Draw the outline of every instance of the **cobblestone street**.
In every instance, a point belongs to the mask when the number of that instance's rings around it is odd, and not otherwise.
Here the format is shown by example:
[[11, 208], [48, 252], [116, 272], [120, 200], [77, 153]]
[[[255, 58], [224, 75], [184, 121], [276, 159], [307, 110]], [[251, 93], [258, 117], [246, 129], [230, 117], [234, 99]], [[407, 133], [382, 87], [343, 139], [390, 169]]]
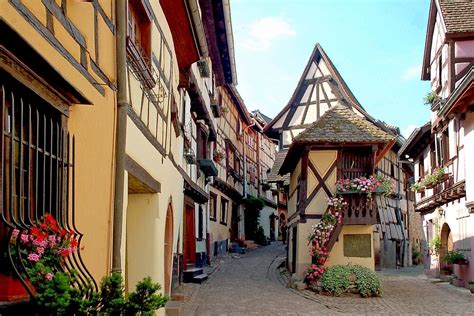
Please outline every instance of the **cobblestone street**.
[[277, 268], [284, 258], [284, 245], [277, 243], [234, 258], [228, 256], [206, 283], [202, 285], [186, 284], [185, 288], [189, 295], [189, 299], [185, 304], [184, 315], [308, 315], [333, 314], [472, 314], [474, 310], [474, 297], [465, 289], [456, 288], [448, 284], [433, 284], [423, 276], [421, 268], [407, 268], [403, 270], [389, 270], [381, 273], [384, 286], [384, 292], [383, 297], [365, 299], [353, 296], [341, 297], [334, 297], [317, 295], [309, 291], [298, 292], [285, 287], [287, 276], [279, 272]]

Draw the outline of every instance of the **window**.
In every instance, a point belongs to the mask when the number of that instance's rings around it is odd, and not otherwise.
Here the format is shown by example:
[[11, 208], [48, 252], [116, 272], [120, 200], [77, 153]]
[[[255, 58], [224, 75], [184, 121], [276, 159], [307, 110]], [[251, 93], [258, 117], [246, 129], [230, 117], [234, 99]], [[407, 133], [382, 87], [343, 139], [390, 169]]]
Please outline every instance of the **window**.
[[442, 52], [438, 59], [438, 86], [441, 87], [442, 87], [442, 67], [443, 69], [442, 60]]
[[229, 201], [226, 199], [222, 197], [221, 198], [221, 212], [220, 223], [224, 225], [227, 225], [227, 219], [228, 205]]
[[210, 215], [210, 220], [215, 221], [216, 221], [217, 217], [217, 211], [216, 207], [217, 207], [216, 203], [217, 201], [217, 197], [214, 193], [210, 193], [209, 205]]
[[8, 260], [3, 243], [12, 227], [23, 228], [17, 227], [18, 223], [32, 223], [39, 219], [46, 213], [50, 213], [62, 226], [66, 217], [71, 196], [69, 182], [74, 180], [70, 162], [74, 154], [70, 149], [70, 139], [62, 124], [62, 116], [60, 112], [10, 76], [0, 70], [0, 115], [3, 131], [1, 154], [3, 173], [0, 179], [3, 190], [2, 203], [3, 215], [0, 221], [0, 266], [6, 267], [4, 260]]
[[435, 141], [432, 141], [430, 145], [430, 161], [432, 171], [437, 165], [436, 158], [436, 148]]
[[442, 166], [446, 165], [449, 161], [449, 135], [448, 128], [444, 128], [446, 129], [438, 135], [437, 134], [438, 150], [438, 154], [437, 156], [438, 160], [438, 166]]
[[392, 163], [390, 163], [390, 173], [392, 178], [395, 178], [395, 165]]
[[299, 209], [300, 199], [300, 187], [301, 177], [299, 177], [297, 181], [296, 194], [295, 192], [296, 196], [296, 211], [297, 213]]
[[203, 239], [204, 233], [204, 213], [202, 207], [203, 206], [199, 206], [198, 219], [198, 239], [201, 240]]
[[145, 8], [140, 0], [129, 0], [128, 14], [127, 19], [128, 26], [127, 33], [129, 39], [140, 51], [149, 62], [151, 59], [151, 20]]
[[419, 174], [419, 178], [423, 178], [425, 174], [424, 163], [424, 157], [423, 154], [420, 158], [419, 165], [419, 170], [418, 168]]
[[200, 159], [208, 159], [209, 157], [208, 152], [209, 154], [209, 147], [208, 136], [206, 132], [201, 128], [198, 125], [197, 146], [197, 158]]
[[144, 87], [151, 89], [156, 85], [156, 79], [154, 78], [151, 61], [151, 18], [144, 6], [141, 0], [129, 0], [129, 3], [127, 17], [127, 42], [126, 40], [128, 58], [134, 74]]

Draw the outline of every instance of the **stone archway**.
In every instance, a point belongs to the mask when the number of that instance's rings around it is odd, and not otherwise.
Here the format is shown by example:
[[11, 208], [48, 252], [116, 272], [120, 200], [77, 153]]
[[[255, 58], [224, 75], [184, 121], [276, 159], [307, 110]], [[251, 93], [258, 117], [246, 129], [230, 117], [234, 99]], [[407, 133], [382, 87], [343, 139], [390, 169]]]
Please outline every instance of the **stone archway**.
[[174, 232], [173, 223], [173, 210], [171, 204], [169, 204], [167, 209], [165, 229], [164, 250], [164, 257], [165, 263], [164, 261], [165, 275], [165, 287], [164, 289], [166, 294], [170, 294], [171, 290], [172, 263], [173, 261], [173, 230]]
[[441, 241], [441, 246], [439, 254], [440, 258], [440, 264], [443, 264], [445, 261], [445, 257], [448, 251], [452, 251], [454, 248], [451, 230], [448, 224], [444, 223], [442, 227], [440, 235]]

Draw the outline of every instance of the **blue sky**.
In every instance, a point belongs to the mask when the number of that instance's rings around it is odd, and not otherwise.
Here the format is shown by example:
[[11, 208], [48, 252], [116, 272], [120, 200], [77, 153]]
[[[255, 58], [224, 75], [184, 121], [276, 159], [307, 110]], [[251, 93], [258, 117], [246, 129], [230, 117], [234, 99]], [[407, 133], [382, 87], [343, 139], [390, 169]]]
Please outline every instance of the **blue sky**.
[[238, 88], [249, 110], [258, 109], [269, 116], [274, 117], [287, 103], [297, 84], [315, 44], [319, 42], [327, 53], [358, 100], [371, 115], [399, 127], [406, 138], [415, 126], [419, 126], [429, 120], [429, 107], [423, 104], [423, 98], [429, 90], [429, 83], [420, 80], [420, 76], [427, 22], [429, 0], [231, 0], [232, 19], [237, 66]]

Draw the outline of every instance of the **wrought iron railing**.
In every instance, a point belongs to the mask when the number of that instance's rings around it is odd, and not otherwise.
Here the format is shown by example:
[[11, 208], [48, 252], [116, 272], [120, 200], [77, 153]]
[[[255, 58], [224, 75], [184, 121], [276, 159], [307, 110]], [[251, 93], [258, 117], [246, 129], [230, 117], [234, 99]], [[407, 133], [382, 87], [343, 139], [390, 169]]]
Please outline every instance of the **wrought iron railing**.
[[2, 137], [1, 136], [0, 193], [0, 264], [18, 278], [32, 297], [35, 289], [27, 281], [29, 277], [20, 248], [19, 238], [11, 238], [14, 230], [27, 230], [36, 226], [38, 222], [46, 213], [50, 213], [57, 221], [59, 227], [74, 232], [74, 238], [78, 240], [78, 250], [69, 257], [62, 266], [54, 267], [59, 271], [67, 271], [76, 270], [78, 277], [74, 285], [82, 290], [85, 295], [89, 295], [98, 287], [85, 265], [80, 252], [80, 244], [83, 236], [76, 225], [75, 218], [75, 154], [75, 140], [63, 124], [61, 114], [26, 88], [7, 75], [0, 72], [0, 110]]

